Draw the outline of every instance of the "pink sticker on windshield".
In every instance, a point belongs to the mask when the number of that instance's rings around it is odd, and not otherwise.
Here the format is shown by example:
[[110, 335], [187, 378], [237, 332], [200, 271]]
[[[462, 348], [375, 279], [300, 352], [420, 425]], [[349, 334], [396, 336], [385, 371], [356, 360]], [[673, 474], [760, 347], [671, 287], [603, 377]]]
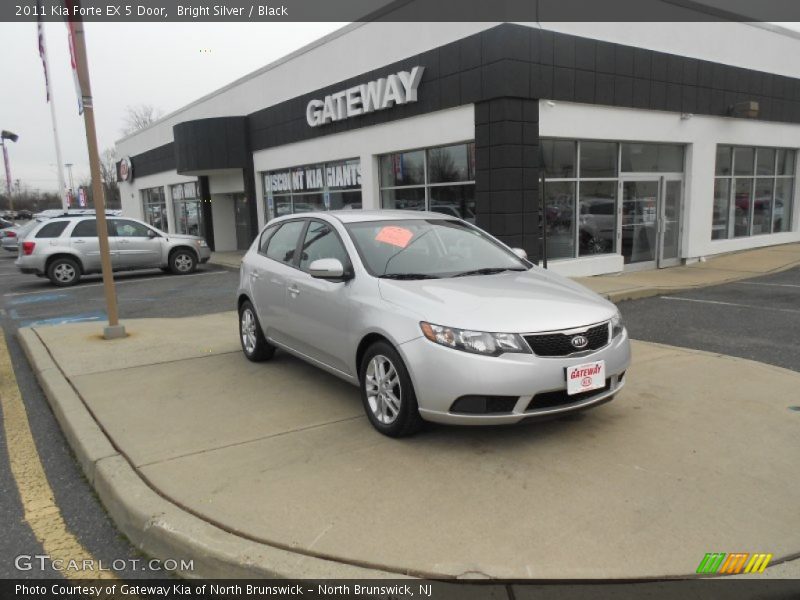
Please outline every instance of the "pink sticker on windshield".
[[385, 243], [402, 248], [406, 247], [411, 239], [415, 235], [412, 231], [402, 227], [392, 226], [386, 226], [381, 228], [375, 238], [376, 241]]

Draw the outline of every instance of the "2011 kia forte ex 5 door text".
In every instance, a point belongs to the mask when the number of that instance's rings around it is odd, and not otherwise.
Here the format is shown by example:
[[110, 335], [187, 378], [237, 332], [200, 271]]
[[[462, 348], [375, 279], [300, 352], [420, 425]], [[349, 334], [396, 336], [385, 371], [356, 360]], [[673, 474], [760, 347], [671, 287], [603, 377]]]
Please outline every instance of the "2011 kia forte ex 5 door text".
[[413, 434], [424, 421], [459, 424], [506, 424], [588, 408], [611, 400], [624, 384], [630, 357], [629, 338], [615, 306], [582, 286], [530, 263], [522, 249], [512, 249], [471, 224], [435, 212], [385, 211], [337, 211], [292, 215], [274, 219], [264, 228], [243, 259], [237, 296], [241, 344], [246, 357], [254, 362], [271, 358], [278, 347], [360, 387], [363, 404], [369, 421], [379, 432], [394, 437]]

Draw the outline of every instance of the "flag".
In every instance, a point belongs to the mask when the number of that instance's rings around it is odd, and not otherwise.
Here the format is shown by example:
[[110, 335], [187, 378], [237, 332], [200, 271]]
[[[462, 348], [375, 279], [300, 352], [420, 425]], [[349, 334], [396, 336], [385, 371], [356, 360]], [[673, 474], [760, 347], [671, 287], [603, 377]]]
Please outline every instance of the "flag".
[[[76, 92], [78, 100], [78, 108], [79, 114], [82, 114], [84, 109], [83, 102], [83, 97], [82, 90], [78, 75], [74, 38], [73, 22], [69, 17], [65, 22], [68, 29], [68, 39], [70, 55], [70, 60]], [[65, 0], [65, 5], [69, 11], [70, 15], [74, 14], [73, 6], [78, 4], [77, 0]]]
[[43, 16], [43, 9], [39, 0], [37, 0], [37, 18], [38, 40], [39, 52], [43, 67], [46, 90], [46, 101], [50, 102], [50, 89], [48, 72], [47, 68], [46, 51]]

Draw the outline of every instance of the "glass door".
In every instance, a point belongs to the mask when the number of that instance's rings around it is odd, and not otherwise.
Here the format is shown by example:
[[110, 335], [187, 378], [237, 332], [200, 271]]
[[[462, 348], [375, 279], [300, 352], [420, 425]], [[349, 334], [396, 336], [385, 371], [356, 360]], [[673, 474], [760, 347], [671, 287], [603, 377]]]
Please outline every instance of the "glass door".
[[660, 224], [659, 229], [659, 251], [658, 268], [679, 265], [680, 263], [682, 190], [683, 186], [682, 179], [664, 177], [662, 185], [662, 197], [659, 215]]
[[673, 266], [680, 263], [680, 231], [683, 181], [681, 176], [670, 175], [661, 177], [647, 176], [625, 177], [621, 182], [620, 246], [626, 270], [634, 270]]
[[235, 217], [235, 226], [237, 241], [237, 248], [240, 250], [247, 250], [252, 240], [250, 230], [250, 216], [247, 198], [242, 194], [233, 194]]
[[654, 268], [657, 260], [659, 199], [660, 182], [657, 178], [648, 180], [624, 180], [620, 182], [621, 188], [621, 252], [623, 256], [626, 270]]

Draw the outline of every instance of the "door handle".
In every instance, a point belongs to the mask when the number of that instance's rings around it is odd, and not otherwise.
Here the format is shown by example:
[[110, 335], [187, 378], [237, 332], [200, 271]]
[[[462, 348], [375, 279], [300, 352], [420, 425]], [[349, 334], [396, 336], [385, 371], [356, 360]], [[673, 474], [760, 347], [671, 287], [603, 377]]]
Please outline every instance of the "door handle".
[[118, 239], [117, 242], [119, 244], [126, 244], [130, 243], [130, 240], [122, 239]]
[[300, 289], [295, 285], [288, 287], [288, 292], [294, 296], [298, 295], [300, 293]]
[[258, 272], [254, 271], [253, 271], [250, 273], [250, 277], [253, 279], [258, 279], [260, 276]]
[[73, 240], [73, 243], [77, 244], [81, 244], [85, 243], [85, 240], [79, 239], [75, 240]]

